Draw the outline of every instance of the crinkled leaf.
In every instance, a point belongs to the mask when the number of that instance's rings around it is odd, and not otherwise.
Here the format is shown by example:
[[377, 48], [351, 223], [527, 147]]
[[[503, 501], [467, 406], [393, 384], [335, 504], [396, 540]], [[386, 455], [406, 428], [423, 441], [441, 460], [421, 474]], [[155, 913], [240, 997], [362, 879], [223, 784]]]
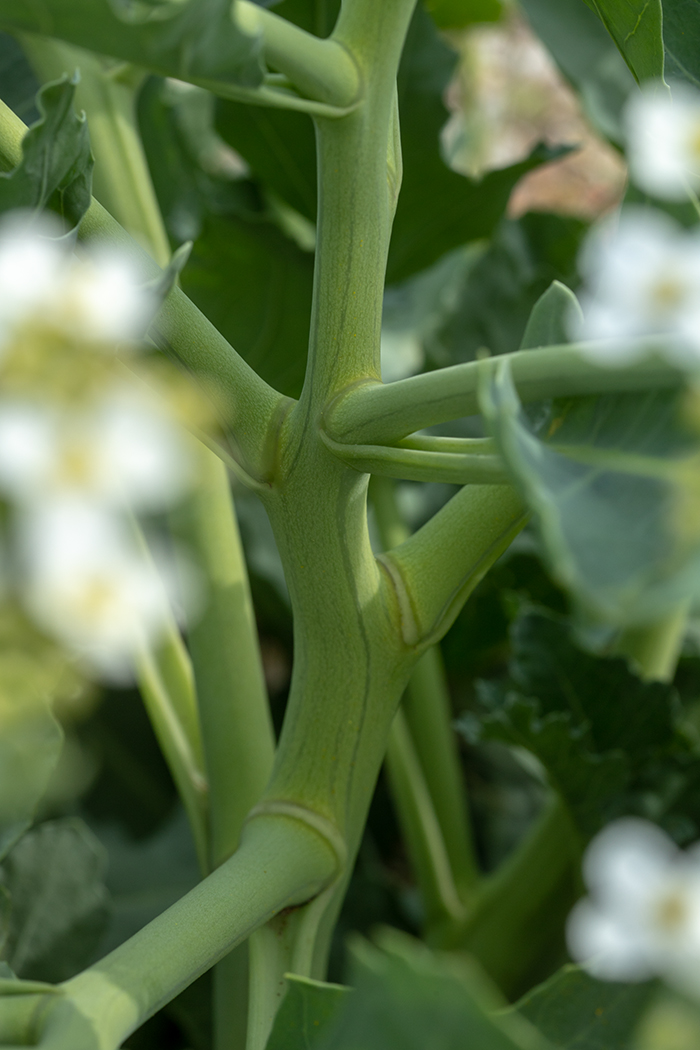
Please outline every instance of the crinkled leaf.
[[589, 837], [610, 820], [625, 813], [635, 813], [660, 822], [682, 840], [693, 836], [698, 812], [698, 786], [697, 759], [687, 740], [677, 731], [678, 697], [673, 686], [641, 681], [621, 658], [601, 658], [583, 650], [575, 641], [571, 626], [564, 618], [542, 610], [524, 609], [510, 629], [513, 652], [507, 683], [479, 683], [481, 717], [465, 716], [459, 726], [471, 738], [494, 739], [529, 750], [541, 762], [553, 787], [566, 802], [583, 836]]
[[535, 429], [523, 411], [505, 361], [481, 390], [481, 408], [505, 459], [534, 514], [553, 573], [592, 615], [614, 624], [642, 624], [661, 618], [700, 591], [700, 540], [696, 490], [700, 437], [688, 419], [688, 394], [677, 390], [658, 390], [641, 393], [579, 398], [557, 402]]
[[231, 0], [173, 0], [156, 6], [127, 0], [43, 0], [40, 4], [28, 3], [24, 0], [0, 0], [0, 25], [7, 30], [45, 33], [90, 50], [124, 60], [161, 74], [182, 79], [209, 79], [250, 86], [257, 86], [263, 77], [259, 39], [242, 32], [235, 21]]
[[618, 982], [604, 982], [595, 979], [576, 966], [569, 965], [564, 967], [542, 984], [529, 991], [508, 1013], [516, 1012], [527, 1019], [548, 1039], [554, 1050], [628, 1050], [632, 1043], [636, 1027], [654, 992], [654, 986], [650, 984], [626, 984]]
[[622, 137], [620, 118], [623, 105], [635, 84], [633, 76], [597, 15], [586, 8], [582, 0], [519, 0], [534, 31], [550, 52], [564, 74], [577, 90], [582, 104], [588, 116], [603, 134], [617, 141]]
[[352, 994], [350, 989], [340, 985], [321, 982], [289, 974], [287, 978], [287, 990], [266, 1046], [266, 1050], [307, 1050], [318, 1043], [347, 997]]
[[399, 70], [398, 91], [404, 174], [393, 228], [387, 273], [388, 283], [398, 282], [429, 266], [445, 253], [472, 240], [490, 236], [505, 211], [512, 189], [523, 175], [562, 153], [539, 146], [525, 161], [488, 174], [481, 180], [472, 180], [451, 170], [443, 161], [440, 151], [439, 134], [448, 117], [442, 96], [454, 70], [457, 54], [440, 39], [430, 18], [419, 5], [410, 26]]
[[636, 79], [640, 81], [651, 78], [662, 78], [664, 71], [664, 45], [662, 37], [662, 0], [592, 0], [591, 5], [597, 12]]
[[36, 99], [42, 116], [27, 132], [22, 143], [23, 156], [19, 165], [10, 173], [0, 175], [0, 212], [21, 208], [37, 211], [49, 207], [67, 220], [71, 226], [76, 226], [90, 205], [93, 161], [90, 146], [88, 129], [84, 116], [77, 116], [73, 107], [75, 82], [65, 78], [57, 82], [44, 85]]
[[9, 892], [11, 900], [10, 924], [4, 955], [17, 976], [43, 981], [57, 982], [67, 979], [89, 962], [99, 943], [108, 923], [110, 911], [109, 898], [103, 882], [105, 859], [103, 848], [81, 820], [69, 819], [42, 824], [25, 835], [6, 858], [2, 868], [2, 882]]
[[465, 963], [449, 956], [433, 953], [425, 946], [393, 931], [387, 931], [381, 938], [379, 949], [359, 939], [353, 942], [352, 983], [356, 990], [341, 1006], [326, 1035], [310, 1044], [314, 1050], [427, 1050], [463, 1050], [467, 1046], [485, 1050], [547, 1050], [548, 1044], [522, 1018], [493, 1015], [499, 1001], [484, 978]]

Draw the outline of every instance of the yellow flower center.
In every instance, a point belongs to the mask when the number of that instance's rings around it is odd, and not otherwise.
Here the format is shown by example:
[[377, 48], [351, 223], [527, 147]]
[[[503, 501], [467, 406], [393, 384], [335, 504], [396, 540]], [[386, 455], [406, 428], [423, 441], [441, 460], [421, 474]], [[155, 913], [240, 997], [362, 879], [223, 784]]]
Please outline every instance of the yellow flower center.
[[657, 926], [665, 933], [674, 934], [684, 925], [688, 917], [688, 903], [684, 894], [677, 890], [666, 895], [659, 900], [655, 909], [655, 918]]

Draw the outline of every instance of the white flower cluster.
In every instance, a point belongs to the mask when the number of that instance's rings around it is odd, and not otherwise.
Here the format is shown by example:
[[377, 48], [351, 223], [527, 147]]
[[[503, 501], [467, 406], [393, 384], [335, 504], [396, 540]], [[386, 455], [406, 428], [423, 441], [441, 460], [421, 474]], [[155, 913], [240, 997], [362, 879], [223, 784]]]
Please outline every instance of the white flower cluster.
[[[6, 576], [34, 620], [99, 673], [121, 677], [129, 674], [138, 647], [155, 639], [170, 615], [167, 588], [137, 540], [131, 513], [163, 511], [182, 495], [189, 475], [187, 442], [156, 394], [119, 374], [113, 359], [117, 345], [133, 347], [144, 331], [155, 306], [128, 262], [103, 248], [76, 258], [52, 226], [22, 225], [18, 219], [0, 228], [0, 497], [12, 507], [14, 562]], [[57, 362], [76, 378], [50, 385]]]
[[[592, 340], [581, 352], [599, 365], [615, 367], [633, 362], [653, 352], [664, 356], [681, 368], [692, 371], [700, 369], [700, 230], [683, 228], [662, 211], [651, 207], [625, 206], [618, 215], [603, 221], [588, 237], [579, 262], [584, 285], [581, 300], [584, 320], [572, 319], [571, 332], [574, 339]], [[689, 87], [674, 87], [673, 98], [664, 84], [651, 83], [636, 93], [626, 107], [625, 121], [631, 178], [640, 188], [660, 199], [679, 201], [694, 197], [695, 188], [700, 187], [700, 93]]]
[[590, 895], [578, 902], [569, 917], [566, 936], [572, 957], [599, 979], [635, 982], [659, 976], [696, 996], [700, 996], [700, 843], [683, 853], [659, 827], [640, 819], [626, 818], [610, 824], [593, 841], [585, 854], [583, 874]]

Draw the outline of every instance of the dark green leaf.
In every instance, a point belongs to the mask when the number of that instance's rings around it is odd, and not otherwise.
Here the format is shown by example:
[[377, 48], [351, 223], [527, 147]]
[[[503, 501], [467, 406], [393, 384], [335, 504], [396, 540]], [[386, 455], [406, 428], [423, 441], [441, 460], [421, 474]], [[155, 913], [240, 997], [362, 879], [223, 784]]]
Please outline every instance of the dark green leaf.
[[67, 979], [89, 962], [103, 935], [109, 918], [109, 900], [103, 881], [105, 857], [100, 845], [81, 820], [69, 819], [44, 824], [29, 832], [18, 843], [3, 863], [2, 880], [10, 894], [12, 904], [8, 937], [4, 954], [11, 967], [19, 976], [42, 981], [58, 982]]
[[592, 0], [592, 5], [596, 10], [633, 74], [639, 82], [649, 78], [662, 78], [664, 71], [664, 48], [662, 36], [662, 9], [661, 0]]
[[382, 951], [357, 938], [353, 945], [352, 983], [357, 990], [342, 1005], [327, 1034], [312, 1045], [313, 1050], [427, 1050], [464, 1050], [465, 1046], [484, 1050], [545, 1050], [548, 1044], [520, 1018], [496, 1016], [492, 1012], [497, 1000], [483, 978], [467, 964], [453, 957], [433, 953], [423, 945], [392, 930], [380, 938]]
[[513, 187], [524, 174], [560, 154], [539, 146], [529, 158], [508, 168], [489, 173], [480, 181], [472, 180], [449, 169], [440, 155], [439, 134], [448, 116], [442, 97], [454, 70], [457, 56], [439, 37], [430, 18], [419, 5], [411, 23], [399, 71], [398, 88], [404, 175], [393, 230], [387, 272], [388, 283], [398, 282], [429, 266], [445, 253], [472, 240], [490, 236], [504, 212]]
[[635, 813], [659, 821], [680, 838], [692, 836], [697, 815], [697, 778], [693, 751], [675, 726], [679, 702], [673, 686], [641, 681], [621, 658], [599, 658], [578, 647], [566, 619], [549, 612], [525, 609], [510, 628], [513, 651], [509, 680], [506, 684], [480, 683], [479, 693], [483, 714], [479, 727], [469, 715], [459, 724], [465, 733], [522, 747], [536, 755], [548, 774], [550, 782], [566, 802], [583, 836], [590, 837], [602, 825], [624, 813]]
[[24, 55], [20, 46], [14, 38], [5, 33], [0, 33], [0, 98], [27, 124], [33, 123], [40, 117], [35, 105], [35, 98], [40, 85]]
[[287, 979], [287, 992], [276, 1018], [265, 1050], [307, 1050], [318, 1043], [347, 996], [352, 994], [350, 989], [340, 985], [326, 983], [291, 975]]
[[505, 365], [483, 390], [482, 408], [509, 467], [534, 513], [552, 570], [590, 614], [618, 625], [646, 623], [664, 616], [700, 590], [700, 540], [695, 499], [696, 458], [700, 449], [698, 436], [684, 419], [686, 395], [673, 390], [574, 399], [556, 404], [551, 413], [541, 418], [537, 434], [520, 408], [517, 395]]
[[157, 10], [135, 0], [72, 0], [42, 0], [41, 5], [27, 4], [25, 0], [0, 0], [0, 25], [7, 30], [46, 33], [81, 47], [130, 62], [163, 75], [185, 79], [202, 78], [252, 86], [259, 84], [263, 77], [259, 40], [243, 33], [233, 19], [231, 0], [187, 0], [183, 3], [169, 0]]
[[457, 29], [477, 23], [499, 21], [503, 14], [503, 5], [502, 0], [427, 0], [426, 6], [437, 26], [442, 29]]
[[340, 10], [340, 0], [281, 0], [281, 2], [275, 5], [275, 12], [309, 32], [321, 37], [327, 37], [332, 31]]
[[549, 1041], [555, 1050], [627, 1050], [631, 1047], [636, 1027], [653, 994], [654, 986], [649, 984], [627, 984], [598, 981], [575, 966], [566, 966], [548, 980], [524, 996], [509, 1012], [517, 1012], [528, 1019]]
[[63, 80], [43, 86], [37, 98], [42, 118], [28, 130], [22, 143], [23, 159], [11, 173], [0, 175], [0, 212], [18, 208], [40, 210], [48, 206], [75, 227], [90, 205], [93, 161], [90, 149], [88, 128], [84, 116], [78, 118], [73, 109], [75, 81]]
[[597, 15], [587, 9], [582, 0], [519, 0], [533, 29], [548, 49], [564, 74], [577, 90], [587, 114], [604, 134], [618, 142], [621, 138], [620, 114], [629, 92], [635, 88], [634, 79], [623, 59]]
[[666, 74], [668, 79], [674, 78], [686, 80], [700, 87], [700, 0], [663, 0], [663, 34], [666, 53]]

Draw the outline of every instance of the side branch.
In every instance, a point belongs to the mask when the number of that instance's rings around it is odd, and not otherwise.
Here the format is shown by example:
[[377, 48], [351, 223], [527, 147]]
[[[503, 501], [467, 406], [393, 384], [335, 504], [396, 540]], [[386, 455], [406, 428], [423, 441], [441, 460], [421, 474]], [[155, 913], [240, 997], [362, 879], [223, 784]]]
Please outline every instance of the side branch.
[[[336, 875], [338, 857], [320, 834], [302, 821], [282, 816], [257, 817], [247, 826], [239, 851], [169, 909], [96, 964], [52, 991], [63, 994], [47, 994], [45, 1004], [25, 1021], [40, 1029], [12, 1032], [17, 1043], [33, 1043], [46, 1050], [117, 1050], [126, 1037], [183, 989], [282, 909], [301, 904], [316, 896]], [[6, 985], [0, 995], [0, 1031], [13, 1024], [17, 998]]]
[[[273, 455], [272, 442], [273, 421], [288, 400], [263, 381], [179, 288], [173, 288], [152, 324], [149, 334], [160, 348], [176, 359], [204, 386], [205, 392], [216, 393], [215, 405], [226, 433], [232, 443], [234, 456], [244, 474], [254, 482], [264, 483], [271, 468]], [[95, 199], [80, 225], [80, 238], [104, 238], [133, 260], [145, 281], [157, 280], [163, 273], [152, 259]], [[22, 143], [27, 127], [4, 102], [0, 101], [0, 168], [10, 171], [21, 161]]]
[[399, 446], [348, 444], [336, 442], [321, 429], [321, 436], [325, 444], [339, 459], [360, 472], [405, 480], [439, 482], [458, 484], [508, 484], [509, 474], [500, 456], [496, 454], [478, 454], [407, 447], [403, 443]]
[[[501, 358], [495, 357], [445, 368], [388, 384], [366, 381], [353, 385], [339, 395], [327, 410], [324, 425], [329, 438], [340, 443], [367, 444], [391, 444], [420, 429], [478, 413], [478, 386], [484, 374], [495, 367]], [[579, 345], [561, 345], [537, 349], [517, 351], [507, 356], [520, 400], [526, 402], [555, 397], [631, 391], [681, 385], [682, 373], [660, 356], [650, 356], [632, 365], [623, 367], [601, 367], [584, 358]], [[644, 348], [650, 355], [661, 340], [644, 343]]]
[[475, 485], [463, 488], [438, 513], [401, 545], [378, 557], [393, 580], [400, 605], [402, 633], [407, 645], [423, 649], [439, 640], [451, 626], [468, 596], [526, 523], [528, 515], [519, 497], [510, 486]]

